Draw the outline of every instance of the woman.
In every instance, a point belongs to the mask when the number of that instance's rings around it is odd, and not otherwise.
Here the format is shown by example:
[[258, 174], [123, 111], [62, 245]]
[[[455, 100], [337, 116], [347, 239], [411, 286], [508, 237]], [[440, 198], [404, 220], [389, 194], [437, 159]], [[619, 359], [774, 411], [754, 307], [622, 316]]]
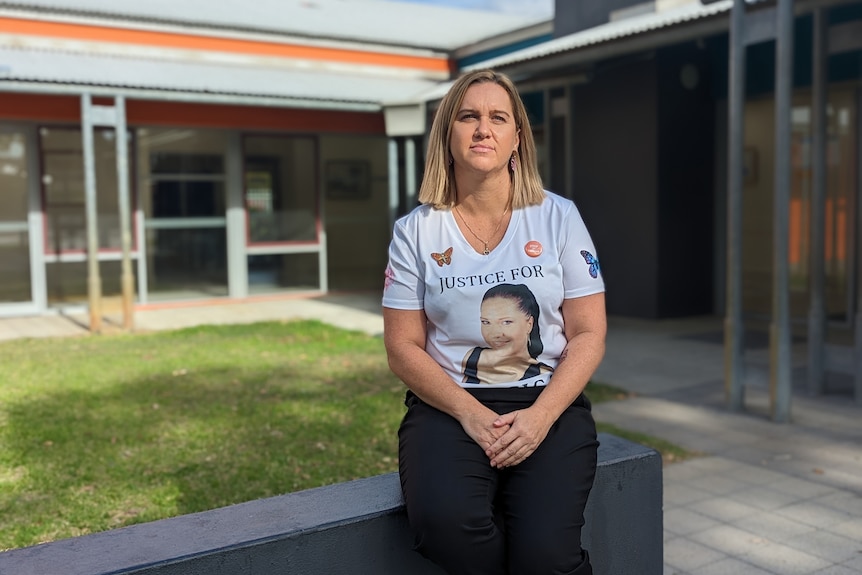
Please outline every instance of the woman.
[[537, 359], [543, 350], [538, 319], [540, 310], [535, 297], [526, 285], [498, 284], [487, 291], [483, 297], [480, 314], [481, 330], [482, 337], [489, 347], [475, 347], [469, 350], [463, 359], [464, 384], [484, 384], [505, 383], [520, 379], [524, 387], [544, 384], [544, 379], [536, 379], [537, 376], [553, 371], [553, 368]]
[[[408, 516], [418, 551], [452, 574], [591, 574], [589, 556], [580, 546], [583, 512], [595, 473], [597, 440], [589, 403], [582, 392], [603, 356], [606, 327], [603, 286], [592, 241], [573, 202], [543, 190], [536, 163], [536, 149], [524, 107], [511, 80], [501, 74], [486, 70], [468, 73], [457, 80], [442, 101], [431, 127], [425, 173], [418, 197], [422, 205], [396, 223], [390, 248], [383, 301], [384, 338], [391, 369], [407, 385], [406, 411], [399, 433], [399, 468]], [[462, 361], [466, 351], [484, 342], [471, 317], [488, 288], [503, 283], [525, 284], [536, 297], [544, 346], [542, 361], [554, 368], [553, 375], [534, 378], [536, 386], [524, 387], [519, 378], [472, 387], [462, 382]]]

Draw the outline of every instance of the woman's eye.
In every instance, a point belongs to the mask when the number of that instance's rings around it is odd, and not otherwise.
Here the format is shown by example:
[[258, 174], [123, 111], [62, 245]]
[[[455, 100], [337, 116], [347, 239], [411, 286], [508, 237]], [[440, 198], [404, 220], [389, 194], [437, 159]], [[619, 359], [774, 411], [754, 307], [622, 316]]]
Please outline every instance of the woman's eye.
[[498, 115], [492, 116], [492, 118], [494, 122], [500, 123], [504, 123], [506, 122], [506, 118], [502, 116]]

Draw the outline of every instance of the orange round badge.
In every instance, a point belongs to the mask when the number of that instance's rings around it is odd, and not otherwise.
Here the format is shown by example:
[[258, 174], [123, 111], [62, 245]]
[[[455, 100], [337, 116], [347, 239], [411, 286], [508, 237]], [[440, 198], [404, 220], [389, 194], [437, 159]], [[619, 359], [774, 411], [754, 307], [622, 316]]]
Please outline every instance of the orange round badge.
[[543, 253], [543, 247], [538, 241], [532, 240], [527, 242], [524, 248], [526, 254], [531, 257], [537, 257]]

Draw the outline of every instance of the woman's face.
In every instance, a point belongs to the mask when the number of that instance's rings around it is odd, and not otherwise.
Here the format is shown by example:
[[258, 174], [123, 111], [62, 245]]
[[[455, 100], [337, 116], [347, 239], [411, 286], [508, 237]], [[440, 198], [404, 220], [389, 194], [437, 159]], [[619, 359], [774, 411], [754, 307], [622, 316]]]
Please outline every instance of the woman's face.
[[466, 168], [487, 173], [507, 169], [509, 160], [519, 143], [519, 136], [509, 95], [504, 88], [493, 82], [487, 82], [470, 85], [466, 92], [452, 127], [449, 146], [456, 168]]
[[511, 353], [522, 353], [527, 350], [529, 338], [533, 325], [533, 318], [521, 310], [515, 300], [503, 297], [494, 297], [485, 300], [481, 306], [481, 330], [483, 337], [491, 349], [501, 350], [509, 349]]

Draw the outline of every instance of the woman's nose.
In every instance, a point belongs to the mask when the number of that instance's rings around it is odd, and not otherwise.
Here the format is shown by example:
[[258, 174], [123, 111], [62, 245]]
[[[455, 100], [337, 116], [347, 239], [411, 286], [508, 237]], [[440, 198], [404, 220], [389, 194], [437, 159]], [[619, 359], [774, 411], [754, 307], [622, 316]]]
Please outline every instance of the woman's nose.
[[487, 137], [490, 133], [490, 125], [488, 120], [485, 116], [481, 116], [479, 119], [476, 130], [475, 135], [481, 138]]

